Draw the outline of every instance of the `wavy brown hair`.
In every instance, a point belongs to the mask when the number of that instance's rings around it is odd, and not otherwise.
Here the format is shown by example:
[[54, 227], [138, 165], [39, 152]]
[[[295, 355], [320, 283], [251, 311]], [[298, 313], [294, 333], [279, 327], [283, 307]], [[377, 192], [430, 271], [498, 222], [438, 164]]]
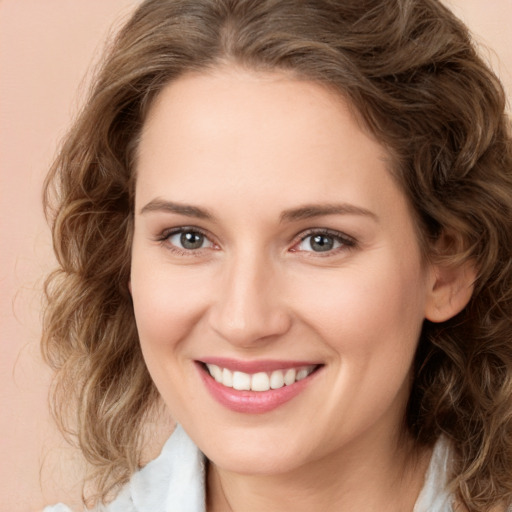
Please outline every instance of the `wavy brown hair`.
[[[139, 467], [143, 424], [159, 399], [141, 355], [128, 286], [133, 217], [134, 165], [137, 144], [147, 110], [162, 87], [187, 72], [208, 70], [226, 62], [256, 70], [279, 70], [323, 84], [349, 100], [367, 128], [395, 157], [394, 173], [416, 215], [420, 241], [427, 258], [444, 260], [445, 265], [471, 261], [478, 270], [474, 293], [467, 307], [457, 317], [440, 324], [426, 322], [419, 342], [405, 426], [418, 443], [431, 444], [443, 433], [453, 444], [455, 493], [470, 511], [484, 511], [512, 499], [512, 148], [503, 90], [497, 78], [477, 54], [466, 27], [437, 0], [148, 0], [141, 5], [111, 44], [87, 102], [63, 144], [45, 185], [45, 204], [52, 223], [54, 247], [60, 267], [48, 278], [42, 347], [45, 358], [56, 371], [52, 398], [55, 412], [63, 430], [75, 436], [87, 460], [92, 463], [101, 500]], [[443, 234], [453, 241], [441, 255], [435, 242]]]

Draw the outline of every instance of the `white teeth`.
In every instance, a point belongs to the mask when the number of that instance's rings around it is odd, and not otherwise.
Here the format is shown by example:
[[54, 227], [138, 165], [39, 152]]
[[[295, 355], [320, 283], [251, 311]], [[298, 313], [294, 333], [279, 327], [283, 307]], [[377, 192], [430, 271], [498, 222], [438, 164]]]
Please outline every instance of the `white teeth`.
[[270, 387], [273, 389], [278, 389], [284, 386], [284, 378], [283, 373], [281, 370], [277, 370], [273, 372], [272, 373], [270, 377]]
[[233, 387], [233, 375], [231, 371], [225, 368], [222, 371], [222, 384], [227, 387]]
[[286, 385], [290, 385], [294, 383], [296, 379], [296, 370], [292, 368], [287, 370], [284, 376], [284, 382]]
[[279, 389], [286, 385], [287, 386], [291, 385], [295, 382], [302, 380], [311, 374], [317, 365], [312, 365], [296, 369], [292, 368], [285, 370], [278, 370], [271, 372], [259, 372], [252, 375], [244, 372], [237, 371], [233, 372], [229, 369], [223, 368], [213, 364], [207, 364], [208, 371], [216, 381], [227, 387], [233, 388], [237, 390], [267, 391], [270, 389]]
[[299, 381], [305, 378], [309, 375], [308, 370], [309, 369], [303, 368], [299, 370], [296, 375], [296, 381]]
[[234, 389], [239, 390], [251, 390], [251, 375], [242, 372], [236, 371], [233, 374], [232, 384]]
[[208, 368], [211, 374], [217, 382], [223, 383], [223, 372], [221, 368], [219, 366], [215, 365], [208, 365]]
[[260, 372], [253, 375], [251, 381], [251, 391], [266, 391], [270, 389], [270, 380], [268, 375], [264, 372]]

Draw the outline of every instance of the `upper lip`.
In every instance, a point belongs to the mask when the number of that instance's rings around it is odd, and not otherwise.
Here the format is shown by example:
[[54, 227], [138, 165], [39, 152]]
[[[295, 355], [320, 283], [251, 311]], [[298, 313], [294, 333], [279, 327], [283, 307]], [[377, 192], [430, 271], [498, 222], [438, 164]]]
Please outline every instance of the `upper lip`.
[[238, 371], [250, 374], [261, 372], [271, 372], [276, 370], [294, 368], [299, 368], [314, 365], [319, 365], [322, 364], [314, 361], [282, 360], [252, 360], [250, 361], [219, 357], [208, 357], [197, 361], [206, 364], [212, 364], [233, 371]]

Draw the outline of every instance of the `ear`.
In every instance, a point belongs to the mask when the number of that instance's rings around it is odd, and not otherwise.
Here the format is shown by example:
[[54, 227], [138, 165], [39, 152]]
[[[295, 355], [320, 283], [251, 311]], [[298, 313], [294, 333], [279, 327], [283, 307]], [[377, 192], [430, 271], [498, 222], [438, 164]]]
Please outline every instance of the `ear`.
[[470, 300], [474, 289], [474, 284], [476, 277], [476, 270], [473, 262], [469, 261], [451, 264], [445, 262], [431, 266], [431, 271], [429, 287], [425, 310], [425, 318], [436, 323], [445, 321], [453, 317], [463, 310]]

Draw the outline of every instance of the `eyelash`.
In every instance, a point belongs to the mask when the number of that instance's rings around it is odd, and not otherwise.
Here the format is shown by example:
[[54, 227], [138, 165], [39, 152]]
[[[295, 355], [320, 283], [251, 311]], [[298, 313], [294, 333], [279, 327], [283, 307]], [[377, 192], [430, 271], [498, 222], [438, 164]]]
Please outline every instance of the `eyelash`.
[[[303, 252], [309, 255], [313, 254], [317, 257], [328, 257], [337, 254], [341, 251], [351, 250], [357, 247], [357, 242], [354, 238], [336, 230], [315, 228], [317, 229], [311, 229], [301, 233], [295, 240], [290, 251], [293, 252]], [[176, 228], [170, 229], [164, 231], [157, 237], [157, 241], [161, 243], [165, 248], [178, 255], [183, 256], [199, 256], [203, 247], [196, 249], [183, 249], [171, 243], [170, 238], [174, 235], [188, 233], [201, 235], [214, 246], [216, 245], [205, 231], [195, 226], [184, 226]], [[340, 244], [339, 246], [325, 251], [306, 251], [295, 248], [309, 238], [317, 235], [321, 235], [331, 239]]]
[[298, 242], [296, 242], [292, 248], [292, 252], [299, 252], [300, 250], [294, 248], [309, 238], [318, 235], [333, 239], [340, 244], [340, 246], [323, 252], [321, 251], [300, 251], [302, 252], [315, 255], [315, 257], [327, 257], [335, 255], [342, 251], [351, 250], [357, 248], [357, 242], [354, 238], [336, 230], [326, 229], [321, 229], [317, 228], [308, 230], [300, 234]]
[[180, 234], [189, 233], [201, 235], [213, 245], [216, 245], [211, 240], [208, 234], [198, 227], [192, 226], [184, 226], [177, 228], [169, 229], [164, 231], [158, 236], [157, 241], [167, 249], [180, 256], [197, 256], [202, 248], [196, 250], [188, 249], [183, 249], [171, 243], [170, 244], [170, 239], [173, 235]]

